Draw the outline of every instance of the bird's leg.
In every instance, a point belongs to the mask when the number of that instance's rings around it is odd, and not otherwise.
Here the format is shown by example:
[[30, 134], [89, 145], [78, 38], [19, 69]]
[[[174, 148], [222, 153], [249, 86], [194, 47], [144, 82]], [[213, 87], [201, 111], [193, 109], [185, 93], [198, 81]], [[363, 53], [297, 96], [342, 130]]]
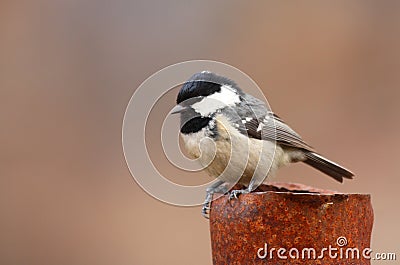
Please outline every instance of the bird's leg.
[[209, 214], [210, 206], [212, 199], [214, 193], [220, 193], [225, 194], [228, 190], [228, 188], [224, 185], [222, 185], [226, 183], [218, 179], [218, 181], [213, 184], [206, 189], [206, 198], [203, 204], [202, 210], [202, 214], [205, 218], [209, 219]]

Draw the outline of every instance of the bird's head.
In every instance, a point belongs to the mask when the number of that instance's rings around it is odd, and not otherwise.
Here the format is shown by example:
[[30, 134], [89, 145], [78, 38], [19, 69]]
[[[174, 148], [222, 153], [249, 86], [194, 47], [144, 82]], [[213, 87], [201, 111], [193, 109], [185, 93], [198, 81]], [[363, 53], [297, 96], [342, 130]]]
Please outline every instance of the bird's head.
[[188, 81], [186, 81], [183, 85], [177, 96], [177, 105], [173, 108], [172, 113], [180, 113], [181, 117], [181, 133], [189, 133], [198, 131], [208, 125], [218, 111], [228, 107], [233, 107], [241, 101], [242, 92], [235, 82], [227, 78], [207, 71], [194, 74]]

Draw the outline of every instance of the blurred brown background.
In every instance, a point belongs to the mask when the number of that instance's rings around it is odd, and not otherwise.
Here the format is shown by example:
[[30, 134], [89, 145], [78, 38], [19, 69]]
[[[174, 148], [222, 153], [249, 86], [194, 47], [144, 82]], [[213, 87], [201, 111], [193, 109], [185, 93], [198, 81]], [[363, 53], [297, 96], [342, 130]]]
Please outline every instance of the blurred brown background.
[[321, 1], [307, 2], [261, 1], [253, 6], [241, 1], [119, 1], [0, 1], [0, 149], [0, 264], [66, 264], [211, 264], [208, 222], [200, 216], [200, 207], [185, 208], [170, 206], [151, 198], [134, 182], [125, 164], [121, 143], [121, 126], [125, 108], [134, 90], [151, 74], [170, 64], [191, 59], [212, 59], [230, 64], [249, 74], [263, 89], [273, 109], [322, 153], [353, 170], [357, 175], [355, 180], [339, 184], [302, 164], [281, 170], [277, 181], [292, 181], [345, 192], [372, 193], [376, 218], [372, 246], [375, 251], [397, 252], [400, 256], [399, 201], [399, 186], [400, 110], [400, 5], [394, 1]]

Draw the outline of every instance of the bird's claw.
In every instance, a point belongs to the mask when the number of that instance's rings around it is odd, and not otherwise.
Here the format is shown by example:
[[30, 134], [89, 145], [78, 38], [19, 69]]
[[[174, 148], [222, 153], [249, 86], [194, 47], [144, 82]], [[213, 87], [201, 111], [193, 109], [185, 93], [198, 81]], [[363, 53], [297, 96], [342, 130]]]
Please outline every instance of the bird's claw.
[[244, 194], [249, 193], [249, 191], [244, 189], [245, 190], [233, 190], [229, 192], [229, 201], [234, 199], [238, 199], [238, 197], [240, 194]]
[[210, 207], [210, 202], [205, 202], [202, 207], [202, 211], [201, 212], [203, 217], [207, 219], [209, 219]]

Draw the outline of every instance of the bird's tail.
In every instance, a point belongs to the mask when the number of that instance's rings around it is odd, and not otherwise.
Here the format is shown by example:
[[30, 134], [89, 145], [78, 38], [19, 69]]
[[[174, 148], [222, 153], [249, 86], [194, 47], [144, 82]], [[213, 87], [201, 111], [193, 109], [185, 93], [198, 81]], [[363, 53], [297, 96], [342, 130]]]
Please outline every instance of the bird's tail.
[[354, 175], [352, 172], [341, 166], [327, 159], [316, 153], [312, 152], [308, 152], [304, 155], [306, 155], [306, 160], [303, 162], [322, 172], [328, 175], [336, 180], [340, 182], [343, 182], [343, 178], [352, 179]]

